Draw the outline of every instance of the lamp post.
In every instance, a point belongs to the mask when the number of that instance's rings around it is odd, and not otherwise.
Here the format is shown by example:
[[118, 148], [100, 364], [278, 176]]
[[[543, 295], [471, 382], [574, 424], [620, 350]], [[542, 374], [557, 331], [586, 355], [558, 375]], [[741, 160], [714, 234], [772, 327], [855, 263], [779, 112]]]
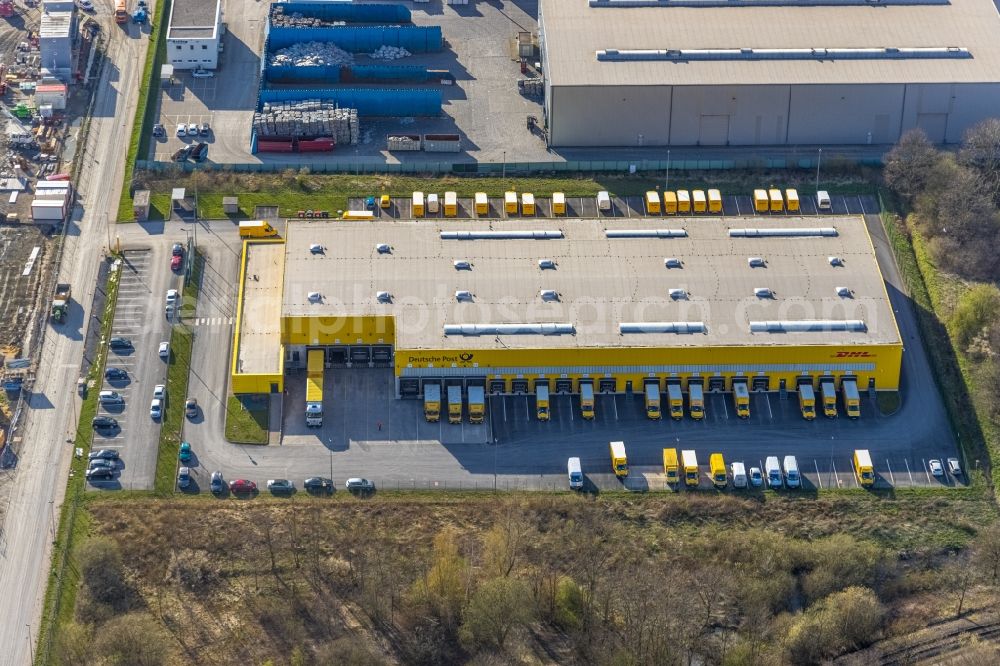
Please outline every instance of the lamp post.
[[25, 626], [27, 629], [28, 634], [27, 635], [27, 639], [29, 643], [29, 647], [31, 658], [32, 663], [36, 662], [35, 661], [34, 653], [33, 648], [33, 642], [31, 632], [31, 628], [30, 624], [26, 623]]
[[501, 178], [502, 182], [502, 187], [506, 188], [505, 183], [505, 175], [506, 157], [506, 153], [507, 152], [503, 151], [502, 156], [502, 174]]
[[664, 191], [669, 191], [669, 179], [670, 157], [670, 151], [668, 148], [667, 155], [666, 174]]
[[822, 154], [822, 148], [819, 148], [818, 151], [817, 165], [816, 176], [816, 191], [819, 192], [820, 167]]

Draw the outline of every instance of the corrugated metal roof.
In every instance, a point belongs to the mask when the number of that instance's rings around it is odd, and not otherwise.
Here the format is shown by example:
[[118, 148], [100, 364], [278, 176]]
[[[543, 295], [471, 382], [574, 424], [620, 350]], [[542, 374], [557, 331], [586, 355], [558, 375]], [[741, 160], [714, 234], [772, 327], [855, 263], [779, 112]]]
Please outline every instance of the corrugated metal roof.
[[[323, 317], [393, 315], [398, 348], [524, 348], [759, 346], [871, 344], [898, 344], [899, 336], [864, 222], [860, 217], [813, 217], [794, 219], [794, 227], [836, 227], [837, 236], [732, 238], [727, 232], [731, 227], [782, 228], [790, 226], [789, 218], [754, 217], [752, 223], [745, 218], [554, 220], [471, 221], [467, 220], [287, 222], [281, 315]], [[448, 336], [445, 325], [572, 324], [573, 335], [536, 334]], [[796, 332], [791, 334], [751, 333], [750, 321], [862, 320], [866, 330]], [[442, 232], [487, 230], [499, 231], [562, 230], [562, 236], [541, 239], [495, 238], [464, 240], [442, 237]], [[650, 332], [621, 336], [620, 323], [705, 322], [704, 333]], [[638, 224], [687, 230], [687, 236], [666, 238], [609, 238], [606, 231], [635, 229]], [[679, 257], [683, 268], [666, 268], [663, 257]], [[748, 256], [763, 256], [766, 267], [752, 268]], [[553, 259], [556, 269], [539, 269], [539, 258]], [[760, 299], [753, 288], [768, 287], [774, 296]], [[836, 287], [846, 285], [852, 290], [849, 298], [838, 296]], [[457, 270], [455, 260], [468, 260], [471, 269]], [[842, 257], [844, 266], [831, 266], [828, 256]], [[377, 292], [389, 292], [391, 302], [379, 302]], [[684, 290], [684, 297], [671, 297], [670, 289]], [[556, 292], [555, 300], [541, 296], [547, 289]], [[389, 244], [390, 252], [378, 252], [376, 245]]]
[[[953, 0], [947, 5], [878, 6], [728, 7], [591, 7], [578, 0], [540, 0], [540, 11], [548, 62], [548, 76], [554, 85], [671, 85], [837, 83], [887, 83], [1000, 82], [1000, 16], [992, 0]], [[739, 49], [888, 48], [964, 47], [972, 51], [971, 59], [912, 59], [827, 61], [747, 61], [598, 62], [596, 51], [611, 49]]]
[[39, 33], [40, 39], [48, 39], [64, 37], [69, 37], [72, 23], [72, 14], [69, 12], [50, 12], [41, 14]]

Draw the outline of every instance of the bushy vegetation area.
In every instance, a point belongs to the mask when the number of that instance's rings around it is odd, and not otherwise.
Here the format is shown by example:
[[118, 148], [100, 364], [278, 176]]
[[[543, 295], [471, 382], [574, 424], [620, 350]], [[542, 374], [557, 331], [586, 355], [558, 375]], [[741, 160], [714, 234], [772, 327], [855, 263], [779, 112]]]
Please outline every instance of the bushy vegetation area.
[[966, 493], [943, 498], [917, 494], [890, 500], [849, 492], [812, 499], [618, 495], [608, 497], [384, 494], [365, 502], [340, 493], [335, 498], [217, 502], [209, 499], [102, 499], [89, 501], [90, 536], [77, 553], [82, 582], [74, 620], [60, 631], [57, 652], [59, 664], [92, 664], [99, 653], [107, 663], [177, 664], [491, 664], [524, 663], [599, 664], [813, 664], [925, 624], [995, 602], [1000, 562], [1000, 530], [990, 498]]

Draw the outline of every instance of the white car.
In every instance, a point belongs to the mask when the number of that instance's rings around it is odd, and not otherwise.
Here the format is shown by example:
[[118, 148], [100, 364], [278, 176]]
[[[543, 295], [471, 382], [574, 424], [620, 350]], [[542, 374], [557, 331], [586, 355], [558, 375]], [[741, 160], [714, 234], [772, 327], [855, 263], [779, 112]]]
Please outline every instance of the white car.
[[933, 459], [928, 462], [928, 465], [931, 475], [937, 477], [942, 477], [944, 474], [944, 470], [941, 461], [937, 459]]
[[166, 389], [165, 385], [159, 384], [154, 386], [153, 394], [153, 398], [160, 399], [166, 399]]
[[187, 137], [187, 125], [182, 123], [177, 125], [176, 132], [176, 137]]
[[85, 11], [91, 11], [95, 8], [91, 0], [77, 0], [76, 5]]
[[166, 302], [168, 305], [172, 305], [176, 303], [178, 299], [179, 295], [179, 291], [176, 289], [169, 289], [166, 293]]
[[948, 458], [946, 462], [948, 470], [953, 476], [961, 476], [963, 472], [959, 460], [956, 458]]
[[163, 401], [158, 398], [154, 398], [151, 402], [150, 411], [150, 415], [152, 419], [157, 420], [162, 417], [162, 413]]
[[194, 137], [198, 135], [199, 129], [197, 123], [189, 123], [187, 126], [187, 134]]
[[170, 351], [169, 350], [169, 342], [164, 341], [159, 344], [158, 354], [161, 358], [168, 359]]
[[202, 69], [195, 69], [192, 73], [193, 78], [210, 78], [214, 76], [214, 72]]

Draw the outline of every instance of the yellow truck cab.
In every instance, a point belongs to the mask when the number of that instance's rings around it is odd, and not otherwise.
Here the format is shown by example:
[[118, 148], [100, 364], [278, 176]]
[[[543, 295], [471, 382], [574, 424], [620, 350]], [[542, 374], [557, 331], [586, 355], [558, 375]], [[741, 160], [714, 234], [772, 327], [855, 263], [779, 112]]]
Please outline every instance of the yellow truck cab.
[[661, 417], [660, 394], [659, 384], [650, 382], [644, 386], [645, 400], [645, 407], [647, 417], [652, 420], [659, 420]]
[[860, 417], [860, 397], [855, 380], [851, 379], [844, 379], [842, 382], [842, 390], [843, 394], [845, 411], [848, 417], [853, 419]]
[[483, 386], [468, 386], [469, 423], [478, 424], [483, 423], [485, 415], [485, 390]]
[[680, 384], [675, 383], [667, 383], [667, 393], [670, 415], [673, 419], [678, 420], [683, 419], [683, 395]]
[[441, 389], [440, 384], [429, 384], [424, 386], [424, 408], [425, 418], [427, 422], [438, 422], [440, 417]]
[[448, 412], [448, 419], [450, 424], [460, 424], [462, 420], [462, 390], [460, 386], [447, 386]]
[[624, 477], [628, 475], [628, 467], [625, 449], [624, 442], [620, 441], [610, 442], [610, 453], [612, 469], [617, 477]]
[[663, 194], [663, 210], [665, 214], [672, 215], [677, 214], [678, 210], [678, 203], [676, 194], [672, 191], [665, 191]]
[[803, 418], [807, 420], [811, 420], [815, 419], [816, 413], [816, 402], [814, 389], [812, 385], [807, 383], [798, 385], [799, 401], [800, 410]]
[[661, 202], [659, 194], [657, 191], [647, 191], [645, 194], [645, 202], [647, 215], [661, 215]]
[[699, 420], [703, 419], [705, 414], [704, 405], [704, 397], [702, 384], [695, 382], [689, 382], [688, 390], [689, 402], [689, 413], [692, 419]]
[[863, 487], [870, 487], [874, 485], [875, 481], [875, 474], [870, 454], [868, 450], [855, 450], [853, 457], [854, 471], [859, 484]]
[[685, 485], [689, 487], [698, 487], [700, 478], [696, 452], [693, 450], [683, 450], [681, 454]]
[[824, 414], [827, 418], [832, 418], [837, 416], [837, 402], [834, 381], [831, 379], [822, 379], [820, 385], [820, 390]]
[[239, 224], [239, 233], [241, 237], [272, 237], [278, 234], [277, 230], [267, 222], [263, 220], [254, 220], [250, 221], [241, 221]]
[[553, 192], [551, 199], [552, 205], [551, 204], [552, 211], [552, 215], [566, 215], [566, 203], [565, 194], [562, 192]]
[[384, 209], [388, 209], [390, 207], [391, 201], [390, 195], [386, 194], [382, 194], [380, 198], [380, 208]]
[[580, 386], [581, 396], [581, 414], [584, 419], [592, 420], [595, 417], [593, 385], [589, 383], [585, 383]]
[[746, 382], [734, 382], [733, 387], [734, 401], [737, 414], [739, 418], [749, 418], [750, 414], [750, 399], [749, 392]]
[[710, 457], [710, 471], [713, 484], [716, 488], [723, 489], [727, 487], [728, 483], [728, 479], [726, 467], [723, 455], [720, 453], [713, 453]]
[[536, 386], [536, 411], [537, 419], [541, 421], [548, 421], [550, 418], [549, 395], [549, 387], [543, 383]]
[[676, 448], [663, 448], [663, 465], [665, 478], [667, 484], [672, 485], [679, 483], [680, 479], [678, 455]]
[[487, 194], [484, 192], [476, 192], [474, 196], [475, 210], [477, 215], [487, 215], [489, 212], [489, 203]]

